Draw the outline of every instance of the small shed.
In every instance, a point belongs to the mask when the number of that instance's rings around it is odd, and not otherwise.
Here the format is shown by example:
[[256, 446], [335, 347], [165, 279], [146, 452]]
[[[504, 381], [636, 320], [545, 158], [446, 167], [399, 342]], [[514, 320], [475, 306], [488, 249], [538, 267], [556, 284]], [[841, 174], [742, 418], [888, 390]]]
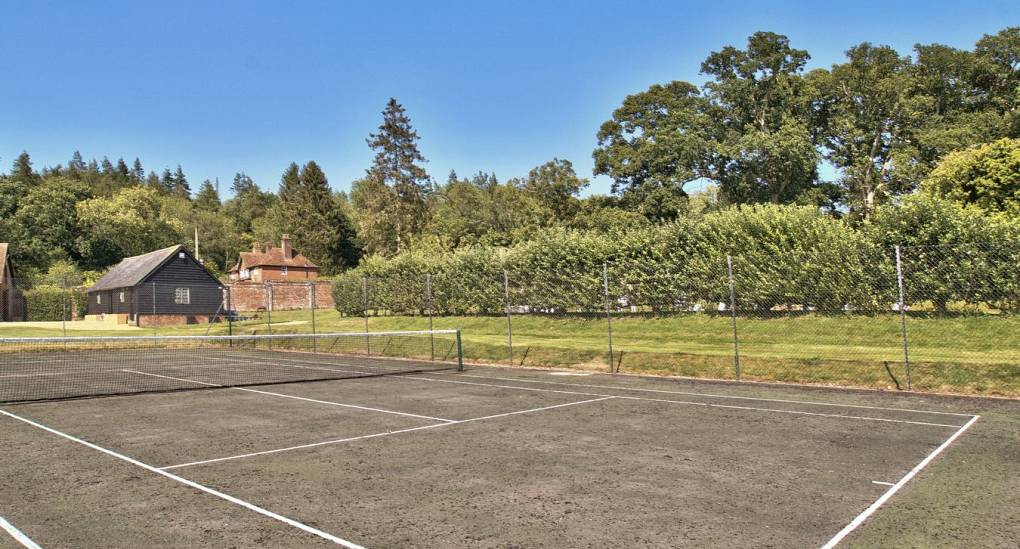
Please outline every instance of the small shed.
[[220, 281], [182, 246], [178, 245], [137, 256], [125, 258], [108, 272], [93, 286], [87, 290], [87, 314], [96, 316], [117, 315], [119, 320], [140, 326], [186, 324], [215, 321], [226, 314], [224, 303], [224, 289]]
[[14, 269], [8, 254], [8, 243], [0, 243], [0, 321], [25, 321], [25, 308], [23, 295], [16, 284]]

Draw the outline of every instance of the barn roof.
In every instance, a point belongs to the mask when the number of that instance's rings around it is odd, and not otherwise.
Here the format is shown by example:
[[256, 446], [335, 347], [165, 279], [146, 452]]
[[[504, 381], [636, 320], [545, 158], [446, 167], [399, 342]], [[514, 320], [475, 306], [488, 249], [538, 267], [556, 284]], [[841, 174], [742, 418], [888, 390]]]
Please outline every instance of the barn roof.
[[125, 258], [111, 269], [94, 285], [88, 291], [94, 291], [136, 286], [140, 283], [167, 260], [172, 257], [179, 251], [184, 249], [182, 245], [177, 245], [144, 254]]

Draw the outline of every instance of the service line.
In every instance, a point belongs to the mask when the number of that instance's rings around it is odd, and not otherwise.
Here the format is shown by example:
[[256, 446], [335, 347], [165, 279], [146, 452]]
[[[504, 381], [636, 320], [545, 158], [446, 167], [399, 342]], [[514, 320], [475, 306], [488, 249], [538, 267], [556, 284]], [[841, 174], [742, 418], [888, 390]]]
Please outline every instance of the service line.
[[162, 467], [161, 470], [167, 470], [226, 461], [316, 447], [376, 438], [411, 432], [420, 431], [461, 424], [537, 412], [612, 399], [617, 397], [609, 396], [605, 397], [565, 403], [530, 409], [497, 414], [461, 420], [452, 421], [448, 423], [441, 423], [372, 434], [299, 445], [262, 451], [197, 461]]

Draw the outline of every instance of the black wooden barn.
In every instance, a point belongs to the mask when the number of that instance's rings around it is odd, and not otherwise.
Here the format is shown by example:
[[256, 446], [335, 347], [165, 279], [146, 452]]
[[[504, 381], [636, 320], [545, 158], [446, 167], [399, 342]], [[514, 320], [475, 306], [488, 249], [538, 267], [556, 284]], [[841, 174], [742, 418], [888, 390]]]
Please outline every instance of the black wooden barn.
[[178, 245], [144, 254], [123, 259], [87, 291], [88, 304], [86, 312], [90, 315], [125, 315], [127, 322], [140, 326], [210, 322], [224, 316], [224, 287], [217, 278], [213, 275], [182, 246]]

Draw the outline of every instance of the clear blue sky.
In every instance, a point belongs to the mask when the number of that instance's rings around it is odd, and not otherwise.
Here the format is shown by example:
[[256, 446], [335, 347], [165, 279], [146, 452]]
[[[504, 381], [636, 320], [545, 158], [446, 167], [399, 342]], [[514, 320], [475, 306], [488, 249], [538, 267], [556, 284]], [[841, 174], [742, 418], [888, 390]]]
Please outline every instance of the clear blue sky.
[[[463, 175], [492, 170], [504, 181], [554, 157], [571, 159], [580, 174], [590, 178], [596, 130], [626, 96], [661, 82], [680, 79], [701, 82], [697, 71], [706, 54], [728, 44], [743, 45], [749, 34], [763, 29], [789, 35], [794, 46], [811, 52], [813, 67], [839, 62], [845, 49], [863, 40], [892, 45], [907, 54], [914, 43], [938, 42], [969, 49], [980, 36], [1020, 22], [1020, 3], [1014, 1], [840, 2], [610, 2], [595, 0], [568, 2], [269, 2], [61, 2], [0, 0], [0, 169], [7, 171], [14, 156], [27, 149], [38, 167], [65, 162], [76, 148], [89, 157], [140, 157], [147, 171], [182, 165], [195, 190], [202, 179], [219, 177], [224, 192], [235, 171], [244, 170], [264, 188], [274, 189], [286, 164], [314, 159], [323, 166], [334, 188], [346, 190], [372, 161], [364, 138], [378, 126], [385, 101], [393, 95], [405, 106], [419, 134], [431, 175], [442, 182], [451, 168]], [[593, 192], [607, 192], [609, 181], [600, 177], [593, 182]]]

